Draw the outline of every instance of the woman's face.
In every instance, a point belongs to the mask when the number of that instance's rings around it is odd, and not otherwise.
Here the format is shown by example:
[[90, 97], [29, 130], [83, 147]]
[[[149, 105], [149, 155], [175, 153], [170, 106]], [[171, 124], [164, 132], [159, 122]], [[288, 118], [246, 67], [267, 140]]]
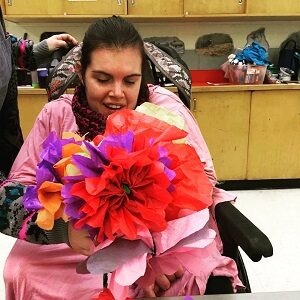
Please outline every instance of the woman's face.
[[91, 54], [91, 62], [88, 66], [84, 75], [83, 80], [86, 90], [87, 101], [91, 109], [104, 115], [107, 116], [116, 111], [125, 108], [134, 109], [136, 106], [141, 83], [142, 69], [142, 58], [138, 49], [134, 48], [114, 49], [96, 49]]

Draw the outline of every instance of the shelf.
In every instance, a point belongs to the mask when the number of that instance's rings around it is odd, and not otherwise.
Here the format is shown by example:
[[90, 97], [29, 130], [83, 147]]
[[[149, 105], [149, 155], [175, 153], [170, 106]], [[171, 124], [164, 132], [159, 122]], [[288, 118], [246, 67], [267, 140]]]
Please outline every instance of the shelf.
[[300, 14], [296, 14], [290, 15], [292, 14], [276, 15], [254, 14], [217, 14], [215, 15], [187, 15], [182, 18], [186, 20], [185, 21], [208, 22], [234, 22], [257, 21], [287, 21], [285, 20], [292, 21], [300, 21]]
[[[18, 94], [21, 95], [47, 95], [47, 92], [45, 88], [35, 88], [28, 86], [18, 86]], [[67, 94], [72, 93], [70, 94], [74, 93], [74, 88], [68, 88], [66, 92], [65, 93]]]
[[[224, 22], [257, 21], [300, 21], [300, 14], [295, 14], [275, 15], [253, 14], [217, 14], [215, 15], [188, 15], [184, 16], [182, 15], [164, 16], [126, 15], [120, 15], [123, 17], [132, 22], [143, 22], [147, 23], [150, 22], [154, 23], [161, 22]], [[112, 15], [5, 15], [5, 19], [12, 22], [17, 23], [55, 23], [59, 22], [70, 23], [74, 23], [79, 21], [82, 23], [90, 23], [100, 18], [104, 18]]]
[[[59, 22], [68, 23], [74, 23], [79, 21], [82, 23], [90, 23], [97, 20], [97, 19], [102, 18], [110, 17], [112, 15], [4, 15], [5, 19], [12, 22], [17, 23], [55, 23]], [[137, 16], [129, 15], [131, 16], [125, 15], [119, 15], [121, 16], [129, 21], [134, 22], [173, 22], [184, 21], [185, 19], [182, 15], [166, 16], [143, 16], [139, 15]]]
[[[288, 90], [300, 90], [300, 84], [262, 84], [260, 85], [216, 85], [192, 86], [192, 93], [199, 92], [218, 92], [223, 91], [221, 92], [244, 91], [255, 91]], [[18, 88], [18, 93], [21, 95], [46, 95], [47, 93], [45, 89], [20, 86]], [[172, 87], [168, 87], [166, 88], [176, 93], [177, 89], [178, 88]], [[65, 93], [73, 93], [75, 89], [68, 89]]]
[[228, 84], [230, 85], [216, 85], [192, 86], [192, 93], [199, 92], [225, 92], [252, 91], [270, 91], [289, 90], [299, 90], [300, 92], [300, 84], [270, 84], [248, 85], [234, 85]]

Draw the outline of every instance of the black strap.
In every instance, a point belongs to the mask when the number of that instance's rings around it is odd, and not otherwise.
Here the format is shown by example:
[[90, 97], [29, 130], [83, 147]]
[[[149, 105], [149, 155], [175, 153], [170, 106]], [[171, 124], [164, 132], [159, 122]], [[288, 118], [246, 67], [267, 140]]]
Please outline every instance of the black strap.
[[296, 49], [297, 45], [296, 41], [292, 39], [289, 40], [287, 40], [282, 48], [282, 49], [286, 49], [287, 46], [292, 42], [294, 45], [294, 47], [290, 49]]

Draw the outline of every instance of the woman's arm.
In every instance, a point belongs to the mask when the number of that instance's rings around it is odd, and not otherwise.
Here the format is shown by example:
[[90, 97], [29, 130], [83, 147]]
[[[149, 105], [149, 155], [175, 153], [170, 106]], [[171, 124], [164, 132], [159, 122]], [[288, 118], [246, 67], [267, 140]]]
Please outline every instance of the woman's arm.
[[58, 220], [55, 224], [53, 230], [49, 231], [42, 230], [35, 224], [36, 214], [29, 213], [24, 209], [23, 202], [23, 196], [28, 185], [35, 184], [36, 167], [40, 159], [40, 154], [42, 147], [43, 140], [48, 136], [50, 129], [50, 117], [46, 106], [39, 115], [29, 135], [21, 149], [16, 159], [9, 176], [0, 186], [0, 232], [11, 236], [35, 243], [44, 244], [60, 243], [67, 242], [67, 225], [63, 220]]
[[65, 48], [67, 49], [72, 45], [77, 45], [78, 41], [72, 36], [70, 34], [64, 33], [65, 34], [54, 35], [48, 38], [33, 46], [33, 50], [34, 56], [37, 66], [43, 63], [47, 62], [52, 59], [51, 58], [52, 52], [53, 52], [61, 48]]
[[4, 181], [0, 189], [0, 232], [7, 235], [34, 243], [41, 244], [47, 244], [66, 243], [68, 242], [67, 225], [63, 220], [57, 220], [55, 223], [54, 228], [50, 231], [43, 230], [38, 227], [35, 222], [37, 214], [36, 213], [32, 214], [28, 213], [24, 208], [22, 201], [26, 186], [19, 183], [18, 182]]
[[14, 35], [10, 35], [12, 46], [12, 50], [13, 56], [17, 66], [21, 68], [32, 70], [36, 69], [41, 63], [45, 63], [51, 59], [52, 52], [62, 47], [64, 48], [68, 48], [69, 44], [76, 45], [78, 44], [78, 41], [72, 36], [68, 34], [61, 34], [57, 35], [54, 35], [36, 44], [34, 44], [32, 40], [22, 39], [22, 38], [18, 40]]

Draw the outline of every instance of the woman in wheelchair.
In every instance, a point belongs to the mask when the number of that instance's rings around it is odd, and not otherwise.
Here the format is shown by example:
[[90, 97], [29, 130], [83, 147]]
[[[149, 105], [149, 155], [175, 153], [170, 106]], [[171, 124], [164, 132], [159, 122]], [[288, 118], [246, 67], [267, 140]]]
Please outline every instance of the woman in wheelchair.
[[[175, 94], [161, 87], [146, 84], [145, 75], [147, 62], [142, 39], [134, 27], [129, 23], [120, 17], [113, 16], [96, 22], [89, 27], [83, 40], [81, 60], [77, 67], [80, 83], [75, 89], [74, 95], [64, 94], [57, 100], [48, 103], [39, 114], [32, 129], [15, 161], [8, 179], [3, 182], [0, 192], [1, 221], [1, 232], [18, 238], [6, 262], [4, 273], [7, 300], [72, 299], [91, 299], [98, 291], [102, 276], [87, 274], [76, 274], [76, 265], [93, 252], [93, 244], [86, 230], [76, 230], [69, 224], [57, 219], [52, 230], [48, 231], [40, 229], [35, 223], [36, 215], [25, 211], [22, 204], [22, 197], [27, 186], [36, 183], [36, 167], [39, 161], [43, 142], [50, 132], [54, 131], [61, 137], [63, 132], [76, 132], [88, 139], [92, 139], [98, 134], [104, 132], [107, 116], [123, 108], [134, 109], [142, 103], [147, 101], [163, 107], [183, 117], [186, 125], [188, 143], [194, 147], [205, 167], [205, 171], [213, 186], [213, 204], [210, 208], [210, 216], [209, 227], [217, 232], [217, 228], [214, 218], [214, 206], [219, 203], [236, 199], [233, 195], [215, 187], [216, 177], [211, 157], [202, 135], [192, 114]], [[211, 249], [211, 258], [206, 266], [199, 266], [203, 271], [203, 277], [194, 278], [183, 266], [178, 266], [178, 271], [173, 275], [157, 274], [156, 283], [142, 291], [142, 296], [154, 297], [159, 295], [170, 296], [189, 294], [204, 294], [209, 277], [225, 276], [230, 278], [230, 290], [234, 291], [242, 285], [237, 275], [237, 268], [233, 260], [222, 255], [222, 244], [217, 233]]]

